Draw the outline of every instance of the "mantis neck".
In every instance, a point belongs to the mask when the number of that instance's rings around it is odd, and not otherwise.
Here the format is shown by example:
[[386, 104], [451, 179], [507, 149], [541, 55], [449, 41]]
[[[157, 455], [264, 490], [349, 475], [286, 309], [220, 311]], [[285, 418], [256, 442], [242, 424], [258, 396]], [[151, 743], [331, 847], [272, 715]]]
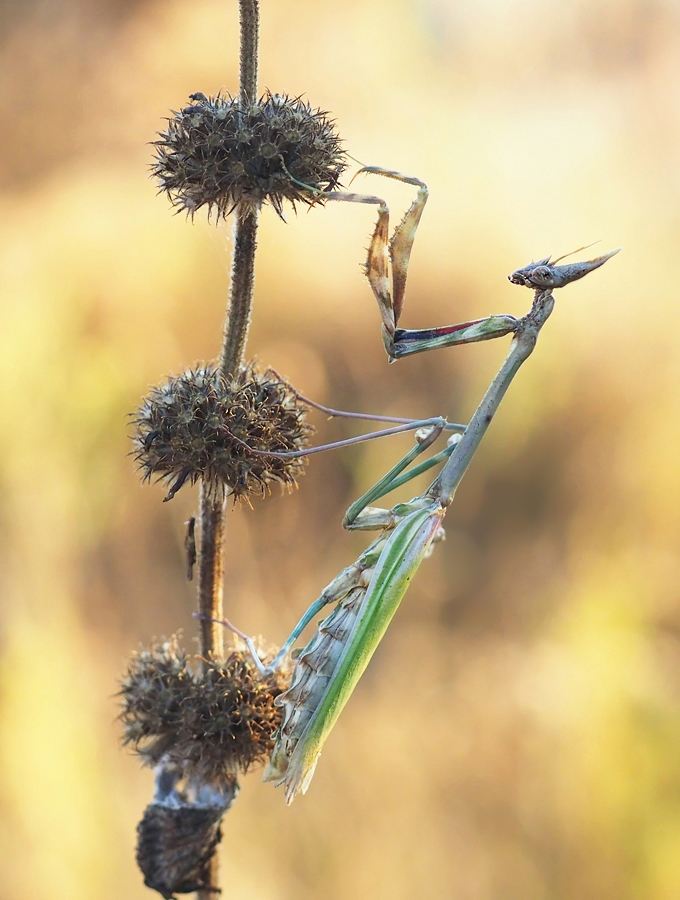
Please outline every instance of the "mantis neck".
[[449, 505], [474, 455], [510, 384], [521, 366], [534, 350], [538, 335], [554, 308], [554, 300], [551, 290], [536, 292], [530, 312], [517, 323], [509, 352], [475, 412], [462, 438], [428, 493], [439, 500], [445, 507]]

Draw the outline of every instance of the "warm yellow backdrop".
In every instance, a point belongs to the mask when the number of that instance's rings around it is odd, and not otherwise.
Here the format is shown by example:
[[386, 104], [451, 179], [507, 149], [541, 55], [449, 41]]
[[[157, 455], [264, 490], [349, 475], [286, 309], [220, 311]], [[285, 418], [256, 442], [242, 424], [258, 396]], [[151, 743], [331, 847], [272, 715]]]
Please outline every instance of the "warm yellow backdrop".
[[[673, 900], [680, 896], [680, 664], [679, 545], [680, 11], [673, 0], [263, 0], [261, 86], [306, 97], [336, 115], [347, 148], [358, 160], [422, 176], [432, 192], [414, 251], [403, 325], [417, 327], [527, 309], [530, 295], [506, 282], [507, 273], [532, 259], [602, 239], [594, 254], [622, 244], [625, 251], [588, 279], [562, 292], [535, 354], [517, 379], [447, 518], [448, 540], [423, 567], [376, 658], [328, 742], [309, 794], [287, 810], [281, 794], [252, 774], [226, 820], [222, 855], [225, 900], [408, 900]], [[126, 653], [153, 637], [182, 628], [192, 644], [192, 591], [183, 578], [183, 521], [194, 511], [195, 493], [186, 488], [167, 506], [160, 487], [139, 487], [129, 458], [126, 417], [150, 383], [218, 352], [232, 231], [174, 217], [147, 177], [151, 141], [168, 109], [182, 106], [191, 91], [236, 90], [236, 0], [68, 0], [62, 3], [0, 3], [0, 593], [0, 897], [15, 900], [134, 900], [150, 897], [133, 862], [134, 827], [151, 793], [151, 774], [120, 748], [114, 696]], [[467, 418], [503, 355], [507, 341], [440, 351], [388, 366], [380, 343], [378, 313], [359, 267], [374, 215], [372, 208], [332, 203], [281, 223], [270, 210], [262, 219], [251, 352], [319, 401], [368, 411]], [[313, 460], [298, 492], [229, 514], [226, 609], [243, 629], [280, 641], [319, 590], [364, 544], [340, 531], [341, 512], [409, 446], [398, 440]], [[396, 214], [411, 200], [409, 188], [362, 177], [355, 185], [385, 194]], [[346, 426], [319, 421], [324, 439], [348, 433]]]

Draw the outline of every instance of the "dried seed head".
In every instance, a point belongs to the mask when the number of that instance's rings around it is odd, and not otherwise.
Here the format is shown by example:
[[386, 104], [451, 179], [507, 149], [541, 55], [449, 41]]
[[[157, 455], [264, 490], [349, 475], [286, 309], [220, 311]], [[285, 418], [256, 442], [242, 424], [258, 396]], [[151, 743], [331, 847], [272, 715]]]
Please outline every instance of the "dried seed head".
[[304, 450], [314, 429], [304, 420], [305, 407], [290, 384], [270, 370], [261, 373], [251, 364], [242, 369], [237, 378], [227, 380], [214, 366], [202, 366], [179, 375], [152, 389], [137, 412], [134, 424], [134, 453], [146, 481], [156, 477], [169, 483], [170, 487], [166, 500], [171, 499], [184, 483], [202, 479], [209, 490], [218, 497], [230, 492], [236, 498], [246, 495], [265, 495], [273, 481], [290, 488], [295, 486], [304, 469], [305, 458], [283, 458], [255, 453], [250, 451], [287, 452]]
[[131, 744], [147, 765], [156, 765], [160, 762], [180, 772], [182, 777], [217, 786], [232, 785], [237, 771], [246, 772], [252, 767], [263, 763], [269, 756], [273, 747], [272, 734], [281, 724], [281, 709], [274, 704], [275, 699], [287, 685], [291, 671], [280, 671], [275, 675], [263, 678], [248, 655], [235, 649], [225, 661], [208, 660], [200, 675], [192, 675], [187, 667], [185, 654], [180, 650], [176, 638], [136, 654], [129, 662], [127, 675], [121, 686], [123, 709], [120, 717], [124, 725], [124, 744]]
[[193, 805], [181, 805], [174, 807], [153, 802], [147, 807], [137, 829], [138, 836], [136, 854], [137, 863], [144, 876], [145, 885], [161, 894], [166, 900], [170, 900], [177, 893], [190, 893], [210, 889], [210, 862], [221, 839], [220, 822], [225, 809], [218, 807], [201, 807]]
[[250, 659], [243, 652], [235, 651], [223, 663], [210, 659], [195, 692], [193, 702], [185, 704], [183, 724], [175, 745], [167, 754], [168, 758], [182, 764], [185, 772], [204, 783], [223, 784], [224, 776], [238, 769], [243, 773], [264, 763], [269, 757], [273, 748], [272, 735], [281, 723], [281, 709], [275, 705], [274, 700], [286, 685], [290, 673], [279, 673], [276, 678], [263, 678]]
[[226, 217], [237, 205], [257, 210], [268, 201], [282, 217], [282, 201], [313, 203], [323, 199], [323, 192], [333, 189], [346, 166], [345, 155], [332, 121], [323, 110], [315, 109], [301, 99], [266, 92], [258, 102], [245, 104], [228, 95], [208, 98], [200, 93], [191, 95], [192, 104], [168, 118], [168, 130], [160, 133], [152, 172], [174, 205], [192, 215], [204, 205], [218, 217]]
[[232, 803], [239, 790], [236, 778], [219, 789], [183, 778], [179, 772], [165, 761], [156, 768], [154, 799], [147, 807], [137, 829], [138, 836], [136, 858], [147, 886], [157, 891], [168, 900], [176, 894], [198, 891], [220, 891], [210, 883], [211, 871], [210, 862], [221, 839], [221, 819]]
[[133, 656], [129, 662], [127, 676], [122, 682], [120, 694], [123, 699], [123, 710], [120, 717], [124, 724], [124, 743], [133, 745], [149, 763], [157, 764], [165, 751], [165, 745], [172, 746], [183, 721], [182, 705], [193, 690], [193, 677], [188, 668], [186, 655], [174, 636], [169, 640], [154, 644], [147, 650], [143, 650]]

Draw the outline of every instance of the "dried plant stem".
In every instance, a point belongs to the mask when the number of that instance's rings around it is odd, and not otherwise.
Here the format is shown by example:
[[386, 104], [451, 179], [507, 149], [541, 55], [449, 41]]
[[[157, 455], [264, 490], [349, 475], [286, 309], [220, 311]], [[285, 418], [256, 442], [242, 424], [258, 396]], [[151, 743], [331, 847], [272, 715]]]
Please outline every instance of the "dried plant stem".
[[[243, 363], [251, 312], [254, 281], [254, 260], [256, 247], [257, 215], [239, 208], [236, 213], [235, 236], [229, 302], [225, 323], [220, 368], [226, 376], [236, 374]], [[224, 524], [226, 501], [214, 500], [202, 484], [200, 494], [199, 523], [199, 543], [197, 600], [198, 612], [207, 618], [222, 618], [222, 591]], [[240, 87], [241, 97], [257, 95], [257, 58], [259, 27], [259, 0], [240, 0], [241, 55], [240, 60]], [[222, 633], [220, 627], [204, 619], [200, 623], [199, 652], [202, 658], [222, 651]]]
[[[208, 494], [205, 485], [201, 484], [199, 503], [199, 543], [200, 551], [197, 562], [197, 578], [198, 612], [217, 619], [223, 614], [223, 546], [225, 511], [226, 504], [220, 500], [216, 500]], [[223, 628], [212, 621], [199, 618], [199, 641], [200, 655], [205, 658], [211, 653], [217, 656], [223, 656]]]
[[[199, 531], [197, 597], [198, 613], [207, 618], [199, 620], [199, 655], [204, 658], [223, 655], [223, 628], [211, 620], [223, 618], [223, 556], [225, 525], [226, 500], [215, 500], [201, 484], [199, 507]], [[226, 376], [236, 374], [243, 363], [251, 312], [254, 282], [254, 263], [258, 219], [257, 214], [237, 208], [229, 300], [219, 367]], [[259, 40], [259, 0], [240, 0], [240, 96], [242, 101], [257, 96], [258, 46]], [[219, 883], [219, 870], [217, 853], [210, 864], [210, 885], [212, 889], [197, 892], [197, 900], [214, 900]]]
[[259, 32], [259, 0], [239, 0], [240, 28], [240, 97], [242, 102], [248, 98], [255, 100], [257, 96], [258, 56]]
[[220, 368], [226, 377], [236, 374], [243, 363], [245, 349], [250, 321], [254, 281], [254, 265], [258, 219], [258, 214], [240, 206], [236, 212], [236, 219], [234, 229], [234, 248], [232, 261], [230, 294], [228, 310], [225, 322], [224, 335], [220, 363]]
[[[229, 298], [220, 363], [221, 370], [227, 376], [236, 374], [243, 363], [249, 325], [254, 283], [254, 259], [256, 247], [257, 214], [238, 209], [236, 213], [235, 238]], [[212, 498], [202, 484], [200, 491], [197, 606], [199, 614], [207, 618], [222, 618], [222, 591], [225, 502]], [[257, 59], [259, 24], [259, 0], [240, 0], [241, 56], [240, 92], [242, 97], [249, 95], [255, 96], [257, 87]], [[199, 654], [204, 657], [222, 651], [222, 632], [219, 626], [203, 619], [200, 625]]]
[[[199, 642], [199, 655], [205, 659], [210, 655], [221, 655], [223, 651], [223, 628], [208, 619], [223, 619], [223, 555], [225, 519], [227, 501], [213, 498], [202, 483], [199, 502], [199, 540], [198, 547], [197, 610], [204, 618], [200, 619]], [[254, 283], [254, 262], [256, 246], [257, 214], [238, 211], [236, 220], [234, 249], [231, 276], [230, 298], [225, 324], [220, 367], [226, 377], [237, 374], [243, 363], [251, 312]]]
[[[237, 208], [235, 215], [234, 242], [229, 303], [225, 324], [220, 367], [225, 376], [235, 375], [243, 363], [251, 312], [254, 282], [254, 265], [258, 219], [258, 213], [244, 206]], [[257, 97], [258, 52], [259, 40], [259, 0], [239, 0], [240, 26], [240, 98], [242, 103]]]
[[[215, 619], [223, 615], [223, 556], [226, 504], [226, 500], [216, 500], [210, 496], [203, 482], [200, 488], [198, 521], [199, 533], [197, 568], [197, 604], [199, 614]], [[213, 621], [199, 620], [199, 655], [206, 661], [211, 655], [223, 657], [223, 628]], [[210, 861], [208, 885], [216, 890], [219, 886], [219, 860], [216, 852]], [[214, 890], [201, 890], [196, 893], [197, 900], [213, 900], [217, 895]]]

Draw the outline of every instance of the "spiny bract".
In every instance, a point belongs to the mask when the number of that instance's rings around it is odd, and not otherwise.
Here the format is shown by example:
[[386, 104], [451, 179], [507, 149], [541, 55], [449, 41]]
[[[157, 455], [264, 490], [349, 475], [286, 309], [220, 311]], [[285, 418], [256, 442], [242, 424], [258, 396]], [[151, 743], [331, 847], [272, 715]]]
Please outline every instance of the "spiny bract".
[[333, 122], [323, 110], [315, 109], [302, 99], [266, 92], [258, 102], [244, 104], [228, 95], [208, 97], [201, 93], [191, 94], [192, 104], [168, 118], [168, 127], [155, 142], [156, 158], [151, 169], [162, 191], [167, 193], [174, 206], [192, 215], [204, 205], [219, 218], [226, 217], [237, 205], [256, 210], [268, 201], [281, 217], [283, 200], [310, 204], [323, 200], [326, 193], [334, 188], [346, 166], [346, 158]]
[[273, 481], [292, 488], [304, 469], [304, 458], [284, 458], [251, 452], [297, 452], [306, 448], [313, 428], [304, 418], [306, 408], [291, 385], [270, 369], [260, 373], [252, 362], [243, 368], [236, 378], [226, 379], [215, 366], [205, 365], [185, 372], [152, 389], [137, 412], [134, 422], [134, 454], [146, 480], [156, 477], [171, 484], [166, 499], [171, 499], [184, 483], [202, 479], [207, 489], [217, 496], [232, 494], [236, 498], [246, 495], [264, 496]]
[[173, 638], [140, 652], [129, 661], [127, 675], [121, 686], [123, 709], [120, 716], [124, 726], [124, 743], [131, 745], [148, 765], [161, 763], [180, 772], [183, 777], [198, 780], [202, 784], [231, 785], [238, 771], [245, 772], [268, 759], [273, 747], [272, 735], [281, 723], [281, 710], [273, 702], [290, 680], [290, 670], [281, 670], [274, 675], [262, 677], [248, 655], [234, 649], [225, 660], [208, 659], [200, 673], [192, 674], [187, 665], [186, 655]]

